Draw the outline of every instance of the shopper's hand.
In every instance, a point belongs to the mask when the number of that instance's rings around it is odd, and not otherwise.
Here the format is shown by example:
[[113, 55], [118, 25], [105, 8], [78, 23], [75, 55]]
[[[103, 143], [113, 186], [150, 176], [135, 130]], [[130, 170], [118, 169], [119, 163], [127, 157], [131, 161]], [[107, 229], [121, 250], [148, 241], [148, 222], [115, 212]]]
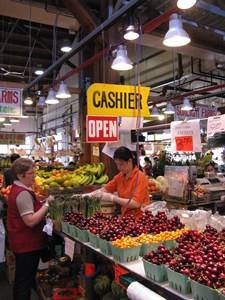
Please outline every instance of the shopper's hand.
[[48, 196], [50, 197], [46, 198], [46, 200], [47, 202], [52, 201], [54, 200], [54, 196], [50, 195]]

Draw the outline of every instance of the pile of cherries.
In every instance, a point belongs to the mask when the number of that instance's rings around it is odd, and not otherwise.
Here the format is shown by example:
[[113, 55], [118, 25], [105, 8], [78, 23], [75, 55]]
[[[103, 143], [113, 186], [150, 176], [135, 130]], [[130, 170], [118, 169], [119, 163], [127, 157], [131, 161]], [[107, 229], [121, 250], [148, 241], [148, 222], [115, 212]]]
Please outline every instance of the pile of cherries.
[[171, 251], [163, 245], [159, 245], [157, 249], [158, 250], [153, 250], [147, 253], [143, 256], [144, 259], [151, 263], [158, 265], [167, 264], [173, 259], [174, 259], [174, 255], [172, 251]]

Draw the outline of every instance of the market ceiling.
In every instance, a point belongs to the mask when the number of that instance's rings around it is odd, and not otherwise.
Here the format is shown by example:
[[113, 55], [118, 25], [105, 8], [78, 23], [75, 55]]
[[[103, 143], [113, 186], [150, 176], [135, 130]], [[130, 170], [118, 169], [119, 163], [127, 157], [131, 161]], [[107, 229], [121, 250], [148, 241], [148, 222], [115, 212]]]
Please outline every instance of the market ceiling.
[[[93, 47], [93, 43], [98, 46], [103, 56], [107, 53], [103, 51], [110, 45], [121, 41], [128, 14], [133, 12], [140, 21], [141, 26], [146, 28], [141, 40], [142, 44], [142, 54], [140, 60], [140, 68], [141, 84], [152, 88], [159, 99], [169, 97], [174, 94], [174, 86], [173, 65], [175, 64], [176, 77], [179, 81], [179, 92], [184, 93], [194, 91], [193, 84], [197, 81], [202, 83], [201, 88], [224, 83], [225, 75], [225, 43], [224, 39], [225, 31], [225, 3], [221, 0], [201, 0], [190, 10], [180, 11], [185, 29], [191, 38], [190, 45], [174, 49], [172, 62], [172, 49], [163, 46], [162, 40], [168, 29], [168, 16], [163, 22], [157, 23], [158, 18], [164, 15], [169, 11], [177, 10], [176, 5], [177, 0], [150, 0], [146, 1], [136, 0], [127, 1], [63, 0], [5, 0], [0, 2], [0, 32], [1, 36], [0, 47], [0, 80], [2, 86], [16, 86], [31, 90], [34, 94], [56, 83], [57, 78], [72, 76], [76, 71], [80, 71], [72, 60], [74, 55], [80, 50], [87, 51]], [[62, 54], [59, 49], [60, 44], [65, 38], [72, 42], [77, 40], [69, 54]], [[135, 77], [135, 71], [124, 74], [125, 83], [133, 82]], [[37, 65], [41, 65], [46, 72], [37, 78], [34, 72]], [[132, 43], [126, 43], [129, 53], [135, 63], [135, 56]], [[213, 91], [221, 103], [223, 103], [224, 93], [222, 88], [219, 94], [217, 90]], [[62, 75], [61, 66], [65, 63], [72, 70], [68, 73]], [[108, 33], [111, 27], [117, 34], [112, 38]], [[103, 57], [99, 54], [95, 59], [90, 60], [90, 65]], [[80, 93], [75, 88], [74, 93]], [[110, 18], [105, 17], [109, 12]], [[104, 31], [104, 38], [100, 32]], [[210, 62], [206, 65], [203, 61]]]

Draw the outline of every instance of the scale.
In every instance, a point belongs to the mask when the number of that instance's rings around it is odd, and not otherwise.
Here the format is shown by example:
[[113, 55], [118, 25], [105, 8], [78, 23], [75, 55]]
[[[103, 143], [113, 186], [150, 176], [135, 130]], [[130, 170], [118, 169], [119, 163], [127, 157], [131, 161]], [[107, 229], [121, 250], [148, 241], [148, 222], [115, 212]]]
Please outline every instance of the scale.
[[211, 185], [211, 182], [206, 178], [197, 178], [196, 181], [198, 185]]

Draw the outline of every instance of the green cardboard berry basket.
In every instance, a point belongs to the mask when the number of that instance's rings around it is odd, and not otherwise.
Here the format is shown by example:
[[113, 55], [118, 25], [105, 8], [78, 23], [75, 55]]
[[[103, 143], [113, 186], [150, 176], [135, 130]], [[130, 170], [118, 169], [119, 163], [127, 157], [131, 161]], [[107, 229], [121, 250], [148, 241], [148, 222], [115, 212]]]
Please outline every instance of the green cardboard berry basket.
[[225, 295], [223, 295], [221, 294], [221, 290], [225, 289], [223, 288], [221, 289], [219, 289], [218, 292], [219, 296], [219, 300], [225, 300]]
[[93, 246], [95, 248], [99, 248], [99, 240], [98, 236], [94, 234], [89, 231], [88, 230], [89, 240], [89, 241], [92, 247]]
[[157, 282], [160, 282], [167, 281], [167, 272], [165, 266], [166, 265], [158, 265], [151, 263], [144, 259], [142, 259], [143, 261], [145, 273], [146, 276], [151, 279]]
[[122, 263], [133, 261], [138, 259], [140, 254], [141, 247], [141, 243], [140, 245], [129, 248], [122, 248], [115, 246], [111, 243], [110, 242], [111, 247], [112, 255], [114, 259], [120, 262], [124, 262]]
[[101, 252], [107, 255], [112, 255], [111, 246], [109, 241], [99, 238], [99, 247]]
[[[192, 291], [193, 299], [196, 300], [218, 300], [222, 299], [224, 300], [225, 298], [221, 293], [219, 296], [219, 292], [216, 290], [201, 284], [193, 280], [190, 280], [191, 287]], [[220, 298], [221, 295], [224, 298]]]
[[67, 234], [69, 234], [69, 222], [65, 222], [61, 221], [61, 231]]
[[140, 241], [141, 245], [140, 256], [143, 256], [147, 253], [153, 250], [157, 250], [158, 246], [162, 244], [161, 242], [151, 243], [146, 243], [148, 244], [142, 243]]
[[74, 237], [75, 239], [77, 237], [77, 233], [76, 226], [72, 224], [69, 223], [69, 232], [70, 236]]
[[172, 288], [183, 294], [187, 294], [191, 293], [191, 287], [190, 283], [189, 276], [181, 274], [181, 273], [173, 271], [167, 266], [165, 266], [167, 273], [167, 274], [169, 285]]
[[80, 241], [85, 242], [89, 242], [89, 237], [88, 230], [84, 230], [80, 229], [78, 227], [76, 228], [77, 232], [77, 236]]
[[167, 248], [171, 250], [172, 250], [179, 244], [175, 241], [177, 240], [165, 240], [164, 242], [163, 240], [163, 245]]

